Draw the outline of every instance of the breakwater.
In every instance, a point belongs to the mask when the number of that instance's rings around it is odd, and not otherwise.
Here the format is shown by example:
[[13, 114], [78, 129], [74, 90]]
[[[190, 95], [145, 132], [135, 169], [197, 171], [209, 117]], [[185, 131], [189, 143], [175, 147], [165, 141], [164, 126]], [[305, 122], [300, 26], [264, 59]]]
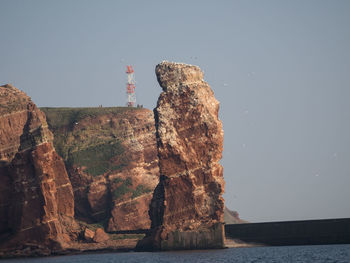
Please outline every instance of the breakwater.
[[333, 244], [350, 244], [350, 218], [343, 218], [341, 219], [333, 219], [311, 220], [295, 221], [273, 222], [238, 224], [231, 224], [225, 225], [225, 232], [226, 238], [234, 239], [240, 242], [262, 245], [280, 246], [289, 245], [310, 245]]

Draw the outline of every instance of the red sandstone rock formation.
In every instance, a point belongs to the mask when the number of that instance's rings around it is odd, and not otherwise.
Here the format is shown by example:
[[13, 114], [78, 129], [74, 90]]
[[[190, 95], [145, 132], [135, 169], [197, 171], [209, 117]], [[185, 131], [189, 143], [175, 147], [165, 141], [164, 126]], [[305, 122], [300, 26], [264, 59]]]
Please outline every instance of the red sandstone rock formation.
[[167, 62], [163, 62], [156, 67], [156, 73], [158, 81], [163, 90], [158, 100], [157, 106], [154, 110], [155, 114], [160, 172], [160, 182], [155, 191], [153, 199], [151, 212], [152, 228], [152, 235], [141, 242], [138, 248], [145, 249], [159, 249], [163, 250], [172, 249], [216, 248], [224, 246], [224, 236], [222, 223], [224, 222], [224, 201], [222, 197], [224, 190], [223, 167], [218, 163], [222, 156], [223, 144], [223, 135], [222, 124], [218, 117], [219, 104], [208, 84], [203, 81], [203, 72], [196, 66]]
[[[109, 231], [126, 230], [150, 229], [151, 221], [148, 213], [149, 207], [153, 192], [159, 180], [159, 172], [155, 133], [154, 118], [153, 113], [147, 109], [140, 109], [133, 112], [133, 115], [126, 116], [122, 123], [124, 128], [123, 139], [123, 145], [126, 150], [125, 156], [128, 156], [128, 165], [118, 172], [110, 174], [108, 178], [111, 185], [110, 189], [111, 195], [113, 201], [112, 208], [107, 230]], [[129, 190], [126, 194], [119, 196], [118, 194], [121, 186], [125, 185], [130, 180]], [[117, 178], [124, 180], [123, 183], [116, 181]]]
[[0, 196], [0, 212], [1, 216], [0, 227], [1, 247], [13, 247], [28, 243], [40, 245], [50, 249], [61, 249], [70, 239], [68, 229], [70, 225], [74, 224], [74, 204], [72, 187], [67, 174], [62, 158], [57, 155], [52, 143], [53, 137], [47, 126], [45, 116], [35, 105], [27, 95], [10, 85], [0, 86], [0, 179], [1, 183]]
[[92, 242], [95, 235], [95, 232], [87, 228], [86, 227], [83, 233], [84, 240], [88, 242]]
[[95, 232], [95, 234], [93, 240], [93, 241], [97, 243], [104, 242], [105, 242], [111, 239], [109, 237], [102, 228], [97, 228]]
[[[77, 121], [70, 121], [59, 127], [55, 122], [58, 116], [67, 115], [67, 110], [57, 113], [58, 109], [44, 109], [50, 126], [54, 132], [56, 149], [62, 149], [62, 145], [68, 149], [60, 152], [69, 152], [77, 154], [89, 152], [97, 145], [115, 145], [121, 149], [113, 154], [104, 156], [100, 159], [104, 167], [111, 167], [102, 171], [95, 169], [99, 164], [96, 160], [95, 155], [87, 156], [91, 161], [86, 165], [82, 165], [77, 158], [72, 158], [68, 155], [64, 156], [72, 185], [74, 190], [76, 215], [79, 219], [89, 222], [107, 222], [106, 230], [111, 231], [126, 230], [149, 229], [151, 224], [150, 218], [148, 213], [153, 191], [159, 180], [159, 172], [155, 133], [154, 116], [152, 111], [142, 108], [121, 108], [119, 112], [116, 107], [114, 112], [106, 111], [102, 108], [89, 115], [81, 109], [81, 115], [87, 116]], [[70, 113], [76, 116], [78, 110], [73, 108]], [[100, 152], [107, 152], [107, 147], [98, 150]]]

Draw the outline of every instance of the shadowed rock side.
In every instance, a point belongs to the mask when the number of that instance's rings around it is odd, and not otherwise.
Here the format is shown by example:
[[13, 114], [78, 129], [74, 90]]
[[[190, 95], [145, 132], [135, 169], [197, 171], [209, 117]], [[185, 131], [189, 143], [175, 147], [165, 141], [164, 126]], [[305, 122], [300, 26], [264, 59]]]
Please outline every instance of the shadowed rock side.
[[14, 248], [28, 244], [38, 244], [44, 249], [50, 250], [61, 249], [71, 240], [70, 233], [66, 231], [74, 224], [74, 204], [72, 187], [67, 174], [62, 158], [57, 155], [52, 143], [53, 137], [47, 126], [45, 116], [36, 106], [27, 95], [10, 85], [0, 86], [0, 208], [0, 247]]
[[75, 210], [77, 218], [88, 223], [98, 223], [108, 231], [149, 229], [151, 223], [148, 213], [153, 191], [159, 180], [159, 172], [153, 111], [141, 108], [109, 107], [104, 108], [42, 108], [46, 115], [49, 125], [55, 136], [55, 147], [64, 160], [72, 183], [75, 197]]
[[154, 111], [155, 115], [160, 174], [160, 182], [154, 193], [150, 213], [152, 224], [152, 233], [138, 244], [138, 249], [151, 250], [191, 249], [210, 248], [224, 248], [224, 201], [222, 197], [224, 190], [223, 167], [218, 163], [222, 156], [223, 144], [223, 135], [222, 124], [218, 117], [219, 104], [208, 84], [203, 81], [203, 73], [197, 66], [167, 62], [163, 62], [156, 66], [156, 73], [158, 81], [163, 90], [158, 100], [157, 106]]

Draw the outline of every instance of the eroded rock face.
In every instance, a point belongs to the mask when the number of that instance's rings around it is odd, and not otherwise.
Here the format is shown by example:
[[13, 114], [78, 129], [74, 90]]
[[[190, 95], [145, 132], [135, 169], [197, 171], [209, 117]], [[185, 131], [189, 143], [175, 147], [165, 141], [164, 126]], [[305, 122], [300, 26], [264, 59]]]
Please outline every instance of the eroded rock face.
[[153, 191], [159, 180], [159, 172], [155, 133], [154, 116], [152, 111], [142, 108], [120, 108], [55, 109], [49, 108], [43, 109], [46, 114], [50, 128], [54, 132], [56, 148], [65, 160], [74, 191], [76, 215], [79, 219], [88, 222], [99, 222], [105, 225], [107, 231], [150, 229], [151, 222], [148, 212]]
[[0, 206], [0, 232], [5, 241], [1, 246], [11, 246], [22, 245], [28, 242], [32, 244], [39, 243], [49, 248], [58, 249], [64, 246], [70, 240], [66, 226], [74, 224], [74, 203], [72, 187], [67, 174], [62, 158], [57, 155], [52, 143], [53, 137], [47, 126], [45, 116], [36, 106], [27, 95], [10, 85], [0, 86], [0, 179], [1, 183]]
[[125, 154], [129, 163], [118, 172], [111, 173], [108, 177], [110, 184], [110, 190], [112, 201], [111, 215], [108, 224], [108, 231], [128, 230], [149, 229], [151, 225], [151, 221], [148, 213], [152, 194], [159, 180], [159, 170], [155, 134], [154, 117], [152, 112], [147, 109], [139, 109], [134, 116], [123, 120], [122, 124], [125, 128], [123, 136], [123, 146], [126, 150]]
[[175, 63], [163, 62], [156, 66], [157, 79], [163, 90], [158, 100], [157, 106], [154, 111], [156, 124], [160, 173], [160, 182], [155, 191], [152, 203], [151, 215], [152, 225], [152, 236], [145, 239], [138, 247], [166, 250], [171, 249], [215, 248], [224, 247], [224, 235], [222, 223], [224, 222], [224, 201], [222, 197], [224, 190], [223, 167], [218, 163], [222, 156], [223, 144], [223, 136], [222, 123], [218, 118], [219, 104], [208, 84], [203, 81], [203, 73], [197, 66]]

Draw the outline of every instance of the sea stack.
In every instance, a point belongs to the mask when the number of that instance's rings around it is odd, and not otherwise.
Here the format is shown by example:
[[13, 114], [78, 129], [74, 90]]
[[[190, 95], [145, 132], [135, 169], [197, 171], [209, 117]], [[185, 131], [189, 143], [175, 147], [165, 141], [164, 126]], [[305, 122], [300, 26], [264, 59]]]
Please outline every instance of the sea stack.
[[74, 223], [74, 200], [72, 188], [62, 158], [58, 156], [52, 144], [53, 138], [52, 133], [49, 131], [45, 116], [36, 106], [27, 95], [11, 85], [0, 86], [0, 216], [0, 248], [6, 247], [11, 248], [35, 247], [43, 250], [37, 254], [50, 254], [50, 250], [61, 250], [70, 240], [69, 234], [65, 228]]
[[151, 234], [139, 243], [138, 248], [146, 250], [166, 250], [220, 248], [224, 248], [224, 201], [222, 197], [224, 186], [223, 169], [219, 162], [222, 157], [223, 143], [223, 133], [222, 124], [218, 117], [219, 103], [215, 98], [210, 86], [203, 79], [203, 73], [198, 66], [168, 62], [164, 61], [156, 66], [156, 73], [158, 81], [163, 90], [158, 100], [157, 106], [154, 110], [160, 173], [160, 181], [156, 189], [151, 203], [150, 212], [152, 224]]

